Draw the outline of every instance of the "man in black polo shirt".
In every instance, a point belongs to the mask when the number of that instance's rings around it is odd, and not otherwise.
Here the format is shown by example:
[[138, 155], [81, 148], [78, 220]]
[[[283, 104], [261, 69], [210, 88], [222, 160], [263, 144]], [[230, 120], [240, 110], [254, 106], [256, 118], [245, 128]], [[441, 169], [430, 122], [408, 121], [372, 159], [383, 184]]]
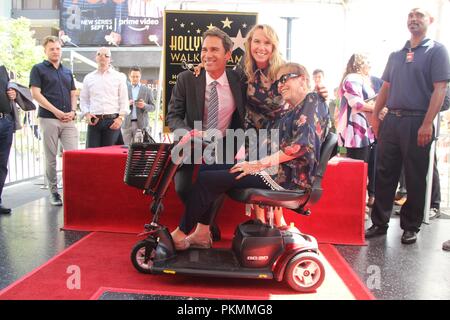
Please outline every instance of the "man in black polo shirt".
[[[433, 120], [440, 110], [445, 97], [447, 84], [450, 79], [450, 68], [448, 52], [442, 44], [426, 38], [427, 27], [434, 21], [431, 15], [426, 11], [420, 8], [414, 8], [408, 14], [407, 25], [411, 35], [410, 39], [401, 50], [391, 54], [382, 78], [384, 82], [375, 104], [373, 115], [373, 128], [378, 137], [378, 150], [375, 193], [375, 201], [371, 216], [373, 225], [366, 232], [365, 237], [369, 238], [386, 234], [393, 205], [394, 196], [402, 165], [404, 169], [408, 197], [400, 212], [400, 226], [404, 231], [400, 242], [406, 244], [416, 243], [416, 234], [419, 230], [424, 216], [426, 177], [428, 170], [430, 147], [434, 135]], [[385, 105], [390, 108], [381, 125], [378, 117], [381, 110]]]
[[11, 213], [11, 209], [5, 208], [2, 204], [1, 196], [8, 171], [7, 165], [12, 144], [13, 136], [15, 126], [13, 117], [12, 106], [10, 102], [16, 99], [16, 92], [12, 89], [7, 89], [9, 79], [7, 71], [4, 66], [0, 66], [0, 214], [7, 214]]
[[62, 206], [62, 201], [57, 189], [57, 185], [56, 158], [58, 150], [58, 142], [60, 141], [65, 151], [66, 150], [78, 149], [78, 133], [74, 121], [76, 114], [77, 99], [75, 83], [71, 70], [64, 67], [61, 63], [61, 44], [58, 38], [53, 36], [49, 36], [44, 39], [43, 44], [47, 60], [33, 66], [30, 75], [30, 85], [33, 98], [39, 103], [38, 115], [43, 138], [44, 152], [46, 160], [45, 173], [51, 196], [50, 201], [52, 205], [58, 206]]

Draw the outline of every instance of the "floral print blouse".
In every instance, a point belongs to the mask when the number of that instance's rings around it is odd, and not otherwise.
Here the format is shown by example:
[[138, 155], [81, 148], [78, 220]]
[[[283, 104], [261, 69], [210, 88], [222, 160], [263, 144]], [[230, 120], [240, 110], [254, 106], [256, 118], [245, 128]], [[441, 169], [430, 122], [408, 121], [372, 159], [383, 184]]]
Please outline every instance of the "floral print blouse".
[[291, 190], [311, 188], [320, 157], [320, 147], [325, 138], [329, 128], [330, 121], [328, 108], [326, 102], [316, 93], [309, 93], [301, 103], [287, 111], [281, 118], [273, 120], [267, 120], [265, 127], [269, 129], [278, 129], [279, 138], [275, 138], [271, 135], [267, 140], [267, 144], [269, 149], [269, 154], [278, 152], [280, 150], [287, 155], [296, 157], [294, 159], [266, 169], [259, 173], [272, 189], [287, 189]]
[[255, 68], [255, 80], [251, 82], [245, 77], [245, 73], [239, 65], [235, 69], [241, 76], [242, 81], [246, 83], [246, 106], [245, 129], [252, 128], [259, 129], [263, 128], [264, 122], [267, 120], [273, 120], [281, 117], [286, 112], [287, 108], [281, 96], [278, 92], [277, 83], [275, 82], [272, 83], [266, 75], [267, 73], [267, 69], [264, 70]]
[[364, 104], [364, 95], [368, 98], [374, 97], [375, 93], [370, 84], [370, 81], [364, 81], [364, 78], [359, 74], [354, 73], [347, 75], [343, 81], [339, 94], [341, 96], [340, 107], [338, 117], [338, 124], [337, 129], [339, 146], [342, 146], [348, 148], [360, 148], [369, 146], [370, 144], [374, 142], [374, 135], [369, 123], [367, 114], [361, 110]]

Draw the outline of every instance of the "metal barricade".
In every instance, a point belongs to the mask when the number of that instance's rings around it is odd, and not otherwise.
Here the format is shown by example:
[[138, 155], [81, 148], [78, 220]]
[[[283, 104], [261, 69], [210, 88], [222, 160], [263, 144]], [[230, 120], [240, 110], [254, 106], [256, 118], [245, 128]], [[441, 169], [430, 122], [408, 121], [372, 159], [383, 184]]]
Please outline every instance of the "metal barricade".
[[[42, 138], [37, 117], [37, 111], [32, 111], [28, 112], [20, 112], [23, 126], [22, 130], [17, 130], [13, 136], [13, 142], [9, 157], [8, 168], [8, 174], [5, 182], [5, 186], [44, 176], [45, 164], [45, 159], [42, 142]], [[85, 121], [81, 120], [77, 116], [76, 124], [79, 134], [79, 148], [85, 148], [87, 127]], [[62, 148], [60, 145], [60, 150], [57, 157], [57, 167], [59, 171], [62, 169]]]

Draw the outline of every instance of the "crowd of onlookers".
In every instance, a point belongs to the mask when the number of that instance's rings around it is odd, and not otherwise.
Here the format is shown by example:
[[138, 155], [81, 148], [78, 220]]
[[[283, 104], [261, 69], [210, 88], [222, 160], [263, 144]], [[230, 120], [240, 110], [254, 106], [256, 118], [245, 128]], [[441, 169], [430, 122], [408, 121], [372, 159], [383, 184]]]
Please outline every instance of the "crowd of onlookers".
[[[313, 73], [314, 86], [310, 85], [310, 74], [302, 65], [285, 62], [280, 53], [278, 35], [269, 25], [256, 25], [247, 33], [243, 62], [232, 70], [226, 68], [233, 46], [230, 37], [217, 28], [206, 31], [203, 36], [201, 63], [193, 72], [188, 70], [179, 74], [169, 102], [166, 120], [170, 130], [185, 129], [187, 133], [181, 141], [193, 136], [204, 138], [212, 129], [221, 132], [226, 141], [226, 129], [277, 129], [280, 140], [269, 138], [258, 142], [257, 149], [263, 143], [272, 148], [278, 144], [271, 155], [254, 161], [249, 158], [249, 145], [243, 147], [243, 161], [232, 164], [201, 165], [198, 177], [193, 179], [194, 165], [183, 165], [174, 177], [175, 188], [186, 207], [178, 228], [172, 233], [177, 249], [183, 250], [193, 246], [210, 247], [216, 229], [215, 216], [223, 201], [224, 193], [232, 187], [249, 187], [283, 190], [310, 188], [318, 163], [320, 146], [329, 129], [337, 134], [339, 151], [348, 157], [368, 162], [367, 205], [371, 210], [372, 226], [366, 230], [366, 239], [386, 234], [394, 203], [401, 204], [400, 225], [404, 231], [400, 241], [405, 244], [415, 243], [424, 217], [426, 182], [431, 142], [437, 136], [433, 121], [440, 111], [448, 109], [450, 70], [448, 52], [443, 45], [427, 37], [427, 30], [434, 18], [422, 8], [414, 8], [408, 13], [407, 24], [411, 36], [401, 49], [391, 54], [381, 78], [371, 75], [368, 57], [357, 52], [351, 55], [333, 98], [324, 85], [324, 72], [318, 68]], [[141, 84], [141, 69], [132, 66], [127, 77], [111, 67], [111, 50], [102, 46], [96, 53], [97, 69], [85, 76], [79, 100], [81, 116], [88, 123], [86, 148], [133, 143], [138, 135], [149, 130], [149, 113], [155, 110], [152, 94], [146, 86]], [[46, 160], [45, 173], [51, 196], [50, 203], [61, 207], [62, 199], [57, 189], [56, 159], [59, 142], [65, 150], [77, 149], [79, 134], [74, 122], [77, 115], [78, 97], [72, 72], [61, 64], [61, 43], [57, 37], [49, 36], [43, 42], [46, 60], [33, 66], [30, 75], [31, 96], [38, 104], [39, 125]], [[16, 90], [8, 88], [8, 75], [5, 69], [0, 90], [0, 197], [7, 172], [7, 163], [15, 127], [14, 102], [18, 102]], [[434, 217], [439, 217], [439, 175], [435, 161], [431, 209]], [[275, 226], [288, 229], [281, 207], [275, 211]], [[256, 206], [252, 208], [257, 218], [265, 222], [265, 210]], [[396, 194], [398, 182], [408, 190], [406, 200], [402, 200], [401, 190]], [[0, 213], [7, 214], [12, 210], [3, 206], [0, 199]], [[195, 128], [194, 121], [201, 121], [203, 127]], [[449, 243], [444, 243], [444, 249], [449, 250]]]

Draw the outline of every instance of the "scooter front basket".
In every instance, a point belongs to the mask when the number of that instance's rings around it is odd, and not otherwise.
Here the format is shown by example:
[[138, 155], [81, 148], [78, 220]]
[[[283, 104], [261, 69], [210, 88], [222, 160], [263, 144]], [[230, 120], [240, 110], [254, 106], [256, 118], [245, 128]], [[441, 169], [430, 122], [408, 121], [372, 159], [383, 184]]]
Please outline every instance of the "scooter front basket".
[[136, 188], [145, 190], [152, 189], [157, 183], [162, 173], [170, 160], [172, 144], [162, 143], [132, 143], [129, 147], [124, 177], [124, 182], [128, 185]]

